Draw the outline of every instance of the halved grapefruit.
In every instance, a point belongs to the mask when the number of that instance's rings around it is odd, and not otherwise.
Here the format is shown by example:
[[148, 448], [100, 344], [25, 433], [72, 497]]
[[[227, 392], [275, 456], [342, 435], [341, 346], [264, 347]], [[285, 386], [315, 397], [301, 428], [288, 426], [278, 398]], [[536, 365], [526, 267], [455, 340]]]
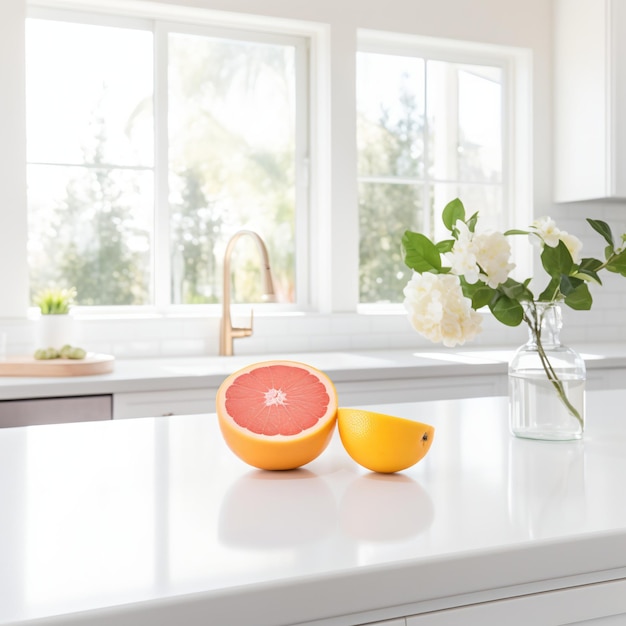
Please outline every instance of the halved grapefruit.
[[322, 372], [306, 364], [292, 361], [273, 360], [252, 364], [228, 376], [219, 387], [216, 399], [216, 409], [222, 434], [228, 446], [242, 460], [255, 467], [268, 470], [283, 470], [297, 468], [315, 459], [329, 444], [335, 427], [337, 411], [337, 393], [331, 380]]
[[341, 408], [338, 412], [338, 431], [344, 447], [353, 460], [371, 471], [382, 473], [395, 473], [408, 468], [420, 461], [428, 452], [432, 443], [435, 428], [431, 425], [403, 418], [361, 409]]

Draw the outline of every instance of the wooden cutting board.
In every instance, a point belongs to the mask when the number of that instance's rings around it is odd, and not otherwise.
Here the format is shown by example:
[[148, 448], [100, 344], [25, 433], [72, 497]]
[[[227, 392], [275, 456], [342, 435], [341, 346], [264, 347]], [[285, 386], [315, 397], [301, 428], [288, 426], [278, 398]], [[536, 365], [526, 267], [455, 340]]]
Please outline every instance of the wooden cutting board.
[[0, 362], [0, 376], [48, 377], [86, 376], [110, 373], [113, 369], [114, 363], [114, 357], [110, 355], [93, 353], [87, 353], [86, 357], [80, 360], [62, 359], [38, 360], [31, 356], [17, 357], [10, 357]]

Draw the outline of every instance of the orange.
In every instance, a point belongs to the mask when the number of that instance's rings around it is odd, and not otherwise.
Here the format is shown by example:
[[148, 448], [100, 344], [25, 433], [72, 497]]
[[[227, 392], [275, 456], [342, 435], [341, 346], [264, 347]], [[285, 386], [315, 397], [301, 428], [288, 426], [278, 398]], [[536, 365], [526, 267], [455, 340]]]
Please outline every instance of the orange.
[[341, 408], [338, 411], [338, 429], [341, 440], [347, 452], [357, 463], [370, 470], [383, 473], [399, 472], [415, 464], [425, 456], [433, 441], [434, 427], [420, 422], [384, 414], [359, 409]]
[[222, 434], [228, 446], [242, 460], [255, 467], [268, 470], [283, 470], [297, 468], [315, 459], [329, 444], [336, 424], [337, 396], [333, 383], [324, 373], [306, 364], [291, 361], [273, 360], [250, 365], [228, 376], [219, 387], [216, 399], [216, 409]]

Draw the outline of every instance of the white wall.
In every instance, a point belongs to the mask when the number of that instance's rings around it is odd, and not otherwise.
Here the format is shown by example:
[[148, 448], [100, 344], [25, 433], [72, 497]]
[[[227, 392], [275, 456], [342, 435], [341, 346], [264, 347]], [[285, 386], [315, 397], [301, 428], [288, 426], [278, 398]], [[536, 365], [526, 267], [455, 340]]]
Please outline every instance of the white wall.
[[25, 9], [23, 0], [3, 0], [0, 6], [0, 267], [11, 268], [11, 277], [0, 285], [0, 315], [6, 318], [18, 318], [23, 317], [27, 299], [27, 282], [26, 267], [15, 263], [23, 254], [22, 250], [26, 236], [25, 125], [24, 100], [24, 21]]
[[[329, 195], [331, 232], [338, 234], [356, 224], [356, 207], [354, 119], [355, 44], [357, 27], [529, 48], [533, 54], [533, 198], [536, 216], [550, 214], [559, 220], [561, 226], [581, 237], [592, 250], [595, 238], [583, 220], [587, 216], [608, 220], [620, 232], [626, 231], [626, 203], [579, 203], [555, 206], [552, 200], [552, 1], [540, 0], [378, 0], [171, 0], [170, 4], [318, 22], [329, 26], [331, 79], [329, 164], [332, 174]], [[269, 346], [278, 349], [402, 347], [424, 345], [402, 317], [358, 316], [348, 313], [355, 285], [336, 283], [320, 300], [322, 312], [345, 312], [340, 315], [322, 315], [307, 322], [296, 318], [273, 326], [274, 322], [259, 320], [254, 338], [236, 343], [240, 352], [266, 351]], [[0, 109], [0, 261], [7, 262], [11, 243], [2, 240], [2, 222], [9, 198], [11, 210], [23, 210], [23, 76], [19, 66], [23, 56], [21, 26], [24, 0], [2, 0], [0, 7], [0, 78], [3, 92]], [[96, 321], [84, 326], [86, 335], [98, 334], [101, 348], [132, 356], [185, 351], [189, 353], [214, 352], [215, 320], [199, 320], [177, 326], [154, 320], [144, 325], [139, 336], [124, 322], [98, 328]], [[596, 302], [591, 312], [566, 313], [567, 341], [626, 341], [626, 325], [621, 321], [626, 300], [623, 279], [616, 278], [594, 292]], [[514, 344], [524, 333], [512, 332], [488, 320], [480, 344]], [[356, 263], [357, 251], [348, 247], [328, 259], [327, 264]], [[9, 291], [16, 303], [24, 302], [24, 278], [20, 273]], [[0, 305], [0, 316], [19, 311], [20, 303], [10, 307]], [[110, 0], [120, 6], [129, 5], [134, 0]]]

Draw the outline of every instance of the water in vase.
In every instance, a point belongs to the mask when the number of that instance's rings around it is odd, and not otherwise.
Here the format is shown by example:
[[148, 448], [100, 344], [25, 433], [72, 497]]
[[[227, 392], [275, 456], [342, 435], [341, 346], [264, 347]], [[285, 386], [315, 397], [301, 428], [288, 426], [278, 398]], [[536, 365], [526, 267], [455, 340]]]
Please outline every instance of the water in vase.
[[[569, 440], [581, 438], [583, 431], [582, 423], [570, 413], [553, 385], [544, 374], [531, 375], [527, 373], [522, 376], [509, 375], [510, 419], [511, 430], [516, 436], [534, 439]], [[576, 408], [584, 423], [585, 391], [585, 380], [577, 377], [569, 377], [565, 374], [559, 374], [568, 401]]]

